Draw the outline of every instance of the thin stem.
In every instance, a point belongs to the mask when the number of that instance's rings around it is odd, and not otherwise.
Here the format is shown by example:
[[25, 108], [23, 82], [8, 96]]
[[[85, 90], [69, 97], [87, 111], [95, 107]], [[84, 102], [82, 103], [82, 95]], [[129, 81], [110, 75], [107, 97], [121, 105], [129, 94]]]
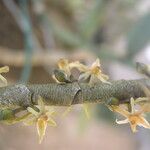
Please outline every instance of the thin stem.
[[8, 108], [16, 106], [26, 107], [32, 105], [37, 104], [38, 97], [41, 96], [44, 101], [45, 106], [46, 105], [63, 106], [68, 106], [77, 104], [90, 103], [104, 103], [109, 99], [113, 97], [117, 98], [118, 99], [120, 103], [125, 103], [130, 100], [131, 97], [135, 98], [142, 97], [146, 96], [146, 95], [141, 87], [141, 84], [145, 86], [149, 89], [150, 89], [150, 80], [148, 79], [140, 79], [136, 80], [122, 80], [112, 81], [111, 84], [103, 83], [97, 83], [96, 85], [92, 86], [87, 83], [80, 83], [74, 82], [76, 83], [59, 84], [55, 83], [45, 84], [37, 84], [29, 85], [19, 84], [3, 87], [0, 88], [0, 106], [3, 107], [8, 107]]

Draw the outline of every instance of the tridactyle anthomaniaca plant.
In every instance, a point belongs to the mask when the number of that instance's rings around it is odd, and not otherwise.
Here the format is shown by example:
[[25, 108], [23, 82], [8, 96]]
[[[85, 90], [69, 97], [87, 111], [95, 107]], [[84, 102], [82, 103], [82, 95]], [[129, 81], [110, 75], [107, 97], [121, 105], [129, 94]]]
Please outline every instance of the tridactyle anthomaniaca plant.
[[[145, 128], [150, 128], [150, 123], [145, 119], [145, 114], [150, 112], [150, 79], [149, 81], [150, 73], [149, 65], [137, 63], [137, 70], [141, 73], [147, 76], [149, 78], [134, 80], [126, 80], [110, 81], [107, 75], [103, 74], [99, 58], [90, 66], [86, 66], [78, 61], [70, 62], [66, 59], [60, 59], [58, 62], [58, 68], [54, 70], [54, 72], [52, 76], [56, 82], [56, 83], [43, 84], [39, 85], [29, 85], [19, 84], [7, 86], [7, 81], [1, 74], [9, 71], [9, 67], [5, 66], [5, 67], [0, 68], [0, 79], [3, 83], [0, 89], [0, 121], [9, 124], [13, 124], [18, 122], [22, 122], [27, 125], [35, 124], [36, 126], [39, 137], [39, 143], [41, 143], [46, 132], [47, 125], [54, 127], [56, 127], [56, 123], [54, 119], [57, 114], [53, 107], [56, 106], [66, 106], [67, 110], [63, 113], [65, 114], [70, 111], [72, 106], [76, 104], [82, 104], [86, 115], [89, 120], [90, 116], [88, 111], [90, 103], [102, 103], [106, 105], [112, 112], [116, 112], [126, 118], [125, 120], [121, 121], [115, 120], [119, 124], [129, 123], [131, 128], [133, 132], [137, 131], [136, 127], [141, 126]], [[79, 75], [76, 79], [72, 73], [72, 69], [76, 69], [79, 71]]]

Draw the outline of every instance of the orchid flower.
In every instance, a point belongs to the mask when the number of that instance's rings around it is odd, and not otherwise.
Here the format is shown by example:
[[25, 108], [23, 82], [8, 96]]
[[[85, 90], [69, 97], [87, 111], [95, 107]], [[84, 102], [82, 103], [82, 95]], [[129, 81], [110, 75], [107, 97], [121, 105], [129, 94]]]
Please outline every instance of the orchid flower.
[[150, 125], [148, 121], [144, 118], [145, 107], [144, 107], [140, 110], [137, 111], [135, 108], [135, 101], [132, 97], [130, 100], [131, 108], [131, 112], [128, 112], [128, 111], [124, 109], [119, 106], [115, 106], [113, 107], [113, 111], [117, 112], [123, 116], [127, 118], [125, 120], [121, 120], [121, 121], [116, 120], [117, 124], [124, 124], [129, 123], [131, 127], [131, 129], [134, 133], [135, 132], [137, 131], [136, 127], [139, 126], [141, 126], [145, 128], [149, 128], [150, 130]]
[[31, 107], [29, 107], [27, 108], [28, 112], [32, 113], [31, 114], [29, 118], [25, 120], [27, 121], [23, 122], [27, 125], [31, 125], [35, 123], [37, 127], [37, 131], [39, 136], [39, 143], [41, 143], [45, 134], [46, 128], [47, 128], [47, 124], [53, 127], [57, 126], [56, 125], [56, 123], [53, 119], [52, 116], [54, 115], [55, 111], [51, 109], [50, 109], [44, 105], [43, 99], [40, 96], [38, 100], [38, 106], [36, 107], [40, 110], [38, 111], [36, 110]]

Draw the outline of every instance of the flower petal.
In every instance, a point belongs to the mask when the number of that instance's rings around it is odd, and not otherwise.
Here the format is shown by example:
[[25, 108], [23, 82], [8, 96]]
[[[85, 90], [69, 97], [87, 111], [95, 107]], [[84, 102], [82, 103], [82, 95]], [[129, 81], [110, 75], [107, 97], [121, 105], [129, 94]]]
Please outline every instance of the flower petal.
[[135, 113], [135, 106], [134, 108], [135, 102], [133, 101], [135, 101], [132, 96], [130, 99], [131, 112], [132, 114]]
[[53, 127], [56, 127], [57, 125], [55, 121], [51, 118], [49, 118], [47, 122], [48, 124], [49, 125]]
[[104, 83], [111, 84], [109, 81], [105, 81], [107, 80], [100, 75], [98, 75], [97, 78]]
[[57, 64], [58, 64], [59, 69], [60, 69], [64, 70], [69, 64], [68, 60], [66, 59], [60, 59]]
[[45, 119], [39, 118], [37, 122], [37, 130], [39, 137], [39, 143], [41, 143], [45, 134], [45, 133], [47, 126], [47, 121], [43, 120]]
[[73, 68], [77, 68], [79, 71], [84, 72], [88, 71], [88, 67], [84, 65], [78, 61], [74, 61], [76, 62], [69, 63], [69, 67], [72, 69]]
[[127, 118], [129, 117], [130, 113], [124, 109], [118, 106], [112, 106], [112, 110], [119, 113], [120, 114]]
[[137, 132], [137, 128], [136, 130], [137, 124], [135, 123], [133, 124], [129, 122], [130, 124], [130, 125], [132, 132], [135, 132], [133, 133]]
[[61, 82], [57, 80], [55, 76], [56, 75], [52, 75], [52, 77], [56, 83], [60, 83]]
[[69, 65], [69, 61], [66, 59], [61, 59], [58, 61], [58, 65], [59, 69], [63, 70], [69, 77], [71, 74], [70, 68]]
[[144, 117], [140, 117], [140, 123], [139, 121], [138, 125], [143, 127], [146, 128], [150, 128], [150, 124], [149, 123]]
[[92, 68], [96, 67], [100, 67], [100, 59], [98, 57], [95, 62], [94, 61], [91, 67]]
[[100, 75], [103, 79], [108, 80], [109, 79], [108, 75], [103, 74], [101, 73]]
[[124, 124], [129, 123], [129, 120], [127, 119], [118, 121], [116, 118], [116, 123], [119, 124]]
[[7, 85], [7, 81], [0, 73], [0, 80], [2, 80], [2, 82], [6, 85]]
[[45, 110], [45, 106], [43, 100], [41, 96], [39, 96], [38, 99], [38, 104], [40, 111], [40, 112], [44, 112]]
[[48, 110], [48, 108], [46, 113], [45, 113], [48, 117], [56, 115], [57, 112], [54, 110]]
[[84, 81], [88, 79], [90, 76], [90, 72], [84, 72], [86, 73], [81, 73], [78, 80], [80, 81]]
[[7, 66], [2, 67], [0, 69], [0, 73], [5, 73], [9, 72], [9, 67]]

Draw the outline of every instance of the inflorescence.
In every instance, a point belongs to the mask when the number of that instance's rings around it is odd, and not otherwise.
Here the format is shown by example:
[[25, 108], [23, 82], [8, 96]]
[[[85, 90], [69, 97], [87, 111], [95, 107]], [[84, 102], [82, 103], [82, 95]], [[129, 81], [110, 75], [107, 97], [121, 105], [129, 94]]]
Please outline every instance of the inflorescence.
[[[53, 79], [59, 84], [66, 84], [74, 82], [83, 83], [81, 82], [87, 83], [91, 86], [93, 86], [98, 82], [103, 82], [107, 84], [112, 84], [108, 81], [109, 77], [107, 75], [103, 74], [101, 68], [100, 61], [98, 58], [91, 66], [87, 66], [83, 64], [78, 61], [72, 62], [70, 62], [66, 59], [60, 59], [58, 62], [58, 68], [54, 70]], [[142, 85], [141, 86], [142, 88], [145, 93], [146, 97], [140, 97], [136, 99], [135, 99], [131, 97], [129, 101], [131, 102], [124, 104], [115, 103], [118, 101], [113, 99], [109, 100], [109, 103], [105, 102], [106, 106], [112, 111], [118, 113], [127, 119], [122, 120], [120, 121], [116, 120], [117, 125], [118, 124], [122, 124], [129, 123], [133, 132], [137, 131], [136, 127], [141, 126], [145, 128], [150, 128], [150, 124], [149, 123], [145, 118], [145, 114], [149, 112], [150, 112], [150, 90]], [[36, 124], [39, 137], [39, 143], [41, 143], [45, 134], [47, 126], [48, 125], [52, 126], [53, 127], [57, 126], [57, 125], [53, 118], [55, 115], [55, 110], [51, 107], [53, 106], [46, 106], [42, 97], [41, 98], [39, 94], [38, 100], [38, 104], [36, 105], [30, 106], [26, 108], [26, 113], [22, 116], [21, 117], [15, 116], [15, 112], [10, 109], [5, 110], [1, 111], [0, 112], [3, 116], [4, 120], [2, 120], [3, 122], [13, 124], [11, 123], [24, 122], [24, 124], [29, 125]], [[9, 67], [5, 65], [5, 67], [0, 68], [0, 79], [2, 82], [5, 87], [7, 85], [7, 81], [1, 74], [9, 71]], [[85, 103], [87, 104], [83, 104], [83, 107], [86, 114], [87, 118], [89, 118], [89, 111], [88, 113], [89, 104]], [[77, 69], [80, 73], [78, 78], [77, 79], [73, 76], [72, 71], [72, 69]], [[71, 110], [69, 106], [67, 110], [64, 114], [65, 114]], [[138, 69], [139, 71], [139, 66]]]

